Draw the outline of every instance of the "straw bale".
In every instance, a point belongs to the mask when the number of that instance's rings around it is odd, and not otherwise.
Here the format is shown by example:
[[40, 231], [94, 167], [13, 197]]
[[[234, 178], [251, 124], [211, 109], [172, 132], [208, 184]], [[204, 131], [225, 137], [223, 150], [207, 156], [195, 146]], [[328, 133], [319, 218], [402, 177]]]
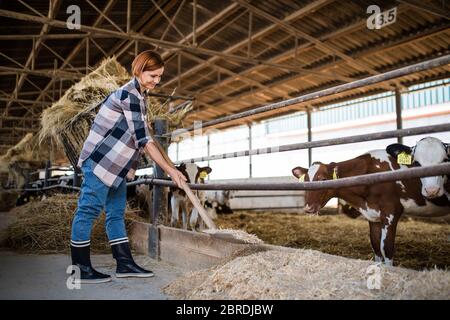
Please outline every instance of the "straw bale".
[[[17, 218], [15, 222], [8, 227], [8, 235], [6, 241], [7, 246], [20, 251], [36, 253], [53, 253], [68, 252], [71, 233], [71, 227], [74, 213], [77, 207], [78, 194], [57, 194], [40, 201], [33, 201], [10, 211], [15, 214]], [[110, 248], [105, 231], [104, 224], [105, 220], [103, 212], [100, 217], [94, 224], [91, 236], [91, 247], [94, 252], [110, 252]], [[131, 219], [138, 220], [142, 220], [135, 214], [126, 212], [126, 223], [128, 228]]]

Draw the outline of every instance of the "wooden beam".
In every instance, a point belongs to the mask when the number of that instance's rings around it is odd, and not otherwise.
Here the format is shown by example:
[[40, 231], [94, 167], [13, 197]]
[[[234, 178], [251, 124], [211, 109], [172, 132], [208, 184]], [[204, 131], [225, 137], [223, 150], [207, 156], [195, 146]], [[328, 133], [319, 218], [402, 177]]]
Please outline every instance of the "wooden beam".
[[[270, 89], [270, 88], [251, 78], [252, 77], [240, 76], [236, 73], [218, 65], [213, 64], [209, 64], [206, 60], [198, 57], [189, 53], [183, 52], [181, 52], [182, 54], [191, 59], [201, 63], [205, 63], [212, 68], [219, 71], [229, 75], [232, 76], [236, 76], [251, 85], [255, 85], [261, 88], [266, 90]], [[290, 96], [283, 93], [281, 95], [286, 98]], [[276, 94], [280, 95], [280, 91]]]
[[[298, 19], [312, 11], [316, 10], [334, 0], [321, 0], [319, 1], [315, 1], [307, 5], [301, 9], [291, 14], [282, 20], [287, 22], [292, 21]], [[277, 24], [273, 24], [253, 34], [252, 39], [255, 40], [260, 38], [277, 29]], [[247, 44], [247, 38], [232, 45], [223, 51], [226, 53], [230, 53], [239, 49]], [[181, 76], [183, 78], [202, 69], [205, 65], [200, 64], [184, 72]], [[165, 82], [162, 86], [168, 86], [172, 84], [176, 79], [176, 77]], [[220, 59], [219, 57], [213, 57], [207, 60], [210, 63], [214, 63]], [[233, 3], [234, 6], [226, 7], [230, 10], [234, 10], [240, 5]], [[216, 16], [215, 19], [221, 19], [221, 16]]]
[[[199, 35], [214, 25], [218, 22], [222, 21], [239, 7], [237, 4], [233, 3], [232, 4], [228, 6], [219, 13], [204, 23], [196, 29], [197, 36]], [[194, 36], [193, 32], [191, 32], [178, 42], [180, 44], [187, 43], [192, 40]], [[162, 55], [163, 59], [167, 59], [169, 54], [173, 53], [176, 50], [168, 50], [167, 52]]]
[[446, 1], [442, 1], [443, 6], [441, 7], [437, 6], [430, 2], [426, 3], [424, 1], [410, 0], [397, 0], [397, 2], [399, 2], [420, 10], [445, 19], [450, 20], [450, 7], [446, 5]]
[[[35, 47], [33, 47], [27, 59], [25, 64], [25, 68], [29, 68], [32, 62], [36, 57], [40, 49], [41, 44], [43, 40], [42, 39], [38, 39], [35, 44]], [[58, 10], [61, 3], [60, 0], [56, 0], [52, 1], [49, 1], [49, 8], [47, 16], [48, 19], [53, 19], [56, 15]], [[19, 80], [16, 87], [13, 92], [12, 96], [16, 96], [19, 91], [20, 91], [25, 79], [27, 75], [26, 73], [21, 73]], [[44, 34], [48, 33], [50, 27], [48, 24], [44, 24], [41, 29], [40, 34]], [[4, 113], [6, 114], [9, 107], [11, 103], [8, 103]], [[45, 17], [43, 18], [40, 19], [45, 19]]]
[[[32, 104], [44, 106], [50, 105], [51, 103], [39, 101], [15, 98], [11, 100], [12, 102], [16, 102]], [[10, 100], [11, 99], [7, 98], [0, 97], [0, 101], [10, 101]], [[1, 115], [0, 117], [1, 119]]]
[[304, 38], [314, 44], [319, 48], [324, 51], [330, 54], [338, 56], [354, 67], [363, 71], [368, 71], [373, 75], [380, 74], [370, 67], [360, 62], [355, 60], [331, 44], [327, 44], [301, 30], [297, 28], [292, 26], [286, 22], [279, 19], [263, 10], [260, 9], [249, 3], [245, 0], [232, 0], [237, 3], [258, 15], [276, 24], [287, 31], [292, 33], [296, 37], [300, 37]]
[[[221, 52], [208, 49], [195, 47], [153, 38], [139, 34], [128, 34], [100, 28], [82, 25], [81, 25], [79, 30], [90, 32], [108, 34], [116, 38], [132, 40], [137, 40], [145, 43], [158, 44], [163, 47], [169, 47], [185, 50], [190, 52], [212, 56], [218, 56], [222, 58], [229, 59], [239, 62], [247, 63], [257, 65], [261, 64], [280, 69], [303, 73], [311, 73], [309, 70], [293, 65], [272, 63], [264, 60], [244, 57], [238, 55]], [[0, 9], [0, 16], [35, 22], [42, 23], [61, 28], [65, 28], [67, 24], [63, 21], [47, 18], [43, 18], [11, 11]], [[320, 73], [318, 74], [312, 73], [317, 76], [329, 78], [336, 78], [335, 74]]]
[[84, 0], [90, 5], [91, 5], [98, 14], [106, 20], [118, 30], [119, 32], [124, 33], [124, 31], [105, 14], [99, 9], [89, 0]]
[[164, 11], [156, 2], [155, 0], [151, 0], [153, 4], [158, 10], [164, 18], [168, 21], [169, 25], [171, 25], [174, 30], [183, 38], [185, 37], [183, 33], [178, 29], [174, 23], [175, 22], [171, 20]]
[[[67, 56], [65, 61], [62, 64], [59, 69], [60, 70], [64, 68], [71, 61], [77, 56], [80, 50], [84, 47], [84, 43], [87, 39], [86, 37], [81, 39], [81, 40]], [[109, 0], [107, 4], [105, 6], [103, 10], [104, 14], [106, 15], [111, 11], [117, 0]], [[52, 79], [42, 91], [42, 93], [38, 96], [37, 101], [41, 100], [43, 96], [49, 88], [51, 88], [53, 80], [55, 79]], [[99, 16], [95, 21], [93, 25], [94, 26], [100, 25], [100, 24], [103, 20], [103, 16]]]
[[127, 15], [126, 19], [127, 23], [126, 32], [129, 33], [130, 33], [131, 29], [131, 0], [127, 0]]
[[195, 48], [197, 45], [197, 35], [196, 31], [197, 17], [197, 1], [195, 0], [193, 0], [193, 15], [192, 32], [193, 36], [192, 40], [192, 44]]
[[40, 39], [45, 40], [63, 40], [82, 39], [87, 37], [96, 38], [110, 38], [110, 35], [100, 34], [76, 33], [72, 34], [46, 34], [42, 35], [38, 34], [18, 35], [20, 34], [14, 35], [0, 35], [0, 41], [13, 41], [36, 40]]
[[[80, 79], [82, 76], [73, 72], [70, 72], [62, 71], [59, 69], [55, 71], [52, 69], [48, 69], [32, 70], [27, 68], [23, 69], [3, 66], [0, 66], [0, 70], [3, 71], [12, 72], [22, 74], [28, 74], [56, 79], [62, 78], [65, 79]], [[15, 95], [15, 90], [13, 94]]]
[[[381, 52], [392, 49], [415, 40], [420, 40], [438, 33], [445, 31], [449, 26], [445, 24], [441, 25], [438, 25], [430, 29], [426, 29], [425, 33], [420, 33], [414, 30], [409, 34], [388, 42], [385, 41], [377, 46], [367, 47], [351, 55], [356, 59], [363, 58], [375, 53]], [[202, 91], [197, 93], [198, 94], [207, 94], [209, 90], [213, 90], [213, 88], [227, 83], [234, 80], [237, 77], [230, 77], [223, 80], [219, 83], [202, 88]], [[346, 61], [340, 60], [319, 66], [314, 70], [319, 71], [325, 68], [330, 68], [342, 65]], [[294, 48], [272, 58], [275, 61], [290, 58], [292, 54], [295, 54], [295, 48]], [[355, 25], [365, 26], [366, 20], [361, 20], [350, 26], [343, 29], [342, 33], [350, 32], [354, 29]], [[241, 76], [252, 73], [262, 67], [258, 66], [254, 66], [237, 74]], [[293, 75], [282, 80], [276, 83], [276, 85], [281, 85], [296, 78], [304, 78], [297, 75]], [[322, 39], [329, 39], [331, 35], [327, 34], [322, 37]], [[337, 36], [340, 34], [336, 31], [332, 31], [332, 36]], [[311, 44], [306, 44], [299, 47], [299, 49], [307, 48], [306, 47]], [[268, 87], [273, 88], [275, 84], [267, 84]], [[237, 99], [243, 95], [242, 94], [233, 98]], [[232, 101], [231, 97], [228, 101]], [[196, 93], [191, 93], [195, 95]]]

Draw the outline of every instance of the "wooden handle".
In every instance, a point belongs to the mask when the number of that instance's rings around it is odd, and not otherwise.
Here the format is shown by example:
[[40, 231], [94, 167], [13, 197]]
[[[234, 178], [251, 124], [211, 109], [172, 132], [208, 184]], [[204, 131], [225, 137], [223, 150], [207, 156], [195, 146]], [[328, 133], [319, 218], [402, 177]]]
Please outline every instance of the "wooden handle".
[[216, 225], [215, 224], [210, 217], [204, 208], [201, 204], [199, 200], [193, 193], [185, 181], [181, 180], [181, 184], [183, 189], [189, 198], [192, 203], [199, 213], [202, 218], [209, 229], [217, 229]]
[[[187, 195], [193, 205], [197, 210], [208, 228], [213, 229], [217, 229], [215, 224], [210, 217], [198, 199], [184, 180], [181, 180], [181, 186]], [[154, 143], [164, 158], [172, 168], [176, 169], [175, 165], [167, 155], [162, 147], [156, 139], [151, 135]]]

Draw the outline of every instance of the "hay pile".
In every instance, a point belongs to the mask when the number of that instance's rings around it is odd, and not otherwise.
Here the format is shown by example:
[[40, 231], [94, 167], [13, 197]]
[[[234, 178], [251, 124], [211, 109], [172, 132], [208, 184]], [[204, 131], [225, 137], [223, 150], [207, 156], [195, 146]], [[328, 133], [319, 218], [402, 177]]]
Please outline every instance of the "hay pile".
[[450, 272], [441, 270], [417, 271], [394, 267], [376, 266], [381, 273], [381, 289], [368, 289], [367, 282], [372, 270], [368, 269], [373, 263], [367, 261], [357, 260], [323, 254], [317, 251], [296, 249], [297, 250], [271, 250], [240, 257], [210, 269], [189, 273], [174, 281], [164, 288], [164, 292], [179, 299], [231, 299], [235, 300], [260, 299], [435, 299], [450, 299]]
[[9, 179], [15, 180], [17, 187], [21, 187], [25, 179], [25, 176], [28, 172], [36, 170], [45, 166], [45, 161], [56, 158], [60, 160], [62, 156], [52, 145], [50, 140], [46, 139], [40, 143], [38, 134], [28, 133], [14, 146], [7, 150], [7, 151], [4, 155], [0, 156], [0, 172], [5, 172], [11, 175]]
[[51, 138], [58, 143], [59, 146], [63, 146], [68, 157], [72, 164], [76, 164], [80, 152], [84, 142], [89, 132], [93, 118], [98, 110], [96, 108], [109, 94], [117, 89], [129, 80], [129, 75], [125, 68], [118, 63], [115, 57], [111, 57], [102, 61], [99, 67], [84, 77], [77, 83], [70, 87], [60, 99], [49, 108], [43, 111], [42, 115], [40, 136], [41, 140], [47, 138]]
[[[368, 222], [363, 219], [351, 219], [344, 215], [313, 216], [272, 212], [249, 212], [243, 211], [228, 215], [220, 215], [216, 221], [218, 227], [223, 228], [240, 229], [256, 235], [266, 243], [295, 248], [312, 249], [335, 255], [364, 260], [370, 260], [374, 258], [370, 243]], [[431, 223], [405, 218], [399, 222], [396, 239], [396, 250], [394, 260], [395, 265], [419, 270], [436, 267], [441, 268], [450, 268], [450, 243], [448, 239], [450, 232], [450, 225]]]
[[[10, 211], [16, 215], [17, 219], [7, 230], [8, 235], [5, 244], [9, 247], [21, 251], [36, 253], [65, 253], [69, 251], [69, 246], [73, 216], [77, 206], [78, 194], [58, 194], [41, 201], [33, 201]], [[110, 252], [110, 248], [104, 228], [105, 216], [103, 213], [93, 226], [91, 238], [91, 249], [96, 253]], [[131, 219], [141, 220], [136, 214], [126, 213], [126, 223], [128, 228]]]
[[[47, 138], [52, 138], [58, 145], [63, 147], [66, 154], [73, 166], [76, 165], [79, 155], [101, 102], [111, 93], [130, 80], [131, 78], [126, 69], [113, 56], [102, 61], [99, 67], [84, 77], [77, 83], [68, 89], [62, 97], [49, 108], [43, 111], [42, 115], [40, 136], [41, 140]], [[152, 121], [156, 118], [163, 118], [168, 120], [170, 125], [178, 125], [185, 114], [191, 108], [191, 104], [173, 113], [169, 113], [167, 105], [171, 99], [168, 99], [163, 104], [156, 98], [152, 97], [148, 97], [148, 120]]]
[[[191, 100], [187, 102], [180, 108], [173, 112], [169, 106], [171, 99], [169, 98], [162, 99], [157, 97], [151, 96], [147, 96], [147, 118], [150, 123], [152, 123], [157, 119], [163, 119], [167, 120], [168, 124], [168, 130], [170, 131], [175, 129], [179, 126], [182, 125], [182, 121], [188, 112], [192, 110], [193, 104]], [[175, 93], [175, 89], [171, 95], [172, 97]]]

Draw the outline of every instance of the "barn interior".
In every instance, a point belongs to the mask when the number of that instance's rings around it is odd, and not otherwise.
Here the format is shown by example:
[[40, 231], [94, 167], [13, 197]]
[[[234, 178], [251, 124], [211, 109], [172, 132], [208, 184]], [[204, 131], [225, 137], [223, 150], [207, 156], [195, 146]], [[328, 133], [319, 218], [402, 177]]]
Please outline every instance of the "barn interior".
[[[349, 217], [345, 203], [333, 197], [316, 217], [305, 213], [305, 189], [291, 187], [300, 180], [291, 174], [296, 165], [308, 168], [317, 161], [328, 163], [348, 160], [375, 149], [384, 149], [393, 142], [414, 146], [420, 139], [430, 136], [450, 144], [450, 3], [439, 0], [301, 0], [289, 1], [223, 0], [87, 0], [74, 3], [66, 0], [21, 0], [0, 2], [0, 183], [1, 213], [0, 232], [5, 273], [27, 254], [57, 258], [62, 269], [68, 261], [71, 224], [84, 178], [77, 161], [100, 103], [132, 77], [131, 63], [144, 50], [156, 50], [164, 60], [164, 74], [158, 86], [149, 93], [147, 115], [151, 129], [175, 165], [194, 163], [212, 168], [203, 183], [238, 187], [209, 193], [222, 198], [201, 203], [218, 228], [241, 230], [257, 236], [265, 244], [228, 243], [205, 234], [200, 225], [184, 225], [179, 211], [174, 223], [168, 188], [153, 179], [171, 181], [148, 156], [141, 157], [135, 180], [146, 181], [129, 187], [125, 219], [131, 243], [140, 259], [163, 275], [154, 295], [134, 294], [132, 285], [126, 285], [130, 299], [343, 299], [353, 292], [355, 299], [450, 299], [450, 205], [444, 204], [439, 217], [424, 209], [419, 216], [405, 210], [400, 219], [396, 237], [394, 267], [375, 266], [384, 272], [383, 291], [366, 288], [367, 271], [374, 261], [367, 219], [362, 215]], [[93, 253], [112, 270], [103, 216], [96, 223], [92, 232]], [[35, 297], [25, 283], [13, 296], [9, 290], [0, 290], [1, 298]], [[443, 200], [450, 204], [449, 166], [439, 171], [445, 181]], [[319, 265], [336, 265], [337, 281], [322, 281], [330, 276]], [[84, 290], [63, 293], [66, 299], [93, 298]], [[312, 268], [300, 277], [291, 274], [308, 265], [309, 260]], [[259, 266], [266, 264], [270, 270], [283, 269], [283, 274], [268, 273]], [[115, 286], [105, 298], [119, 298]], [[255, 270], [255, 276], [246, 278], [246, 270]], [[265, 185], [263, 189], [247, 188], [251, 185]], [[240, 269], [242, 278], [231, 279]], [[37, 298], [54, 298], [50, 293]], [[217, 286], [217, 291], [211, 290], [211, 282]], [[358, 271], [349, 277], [351, 268]]]

